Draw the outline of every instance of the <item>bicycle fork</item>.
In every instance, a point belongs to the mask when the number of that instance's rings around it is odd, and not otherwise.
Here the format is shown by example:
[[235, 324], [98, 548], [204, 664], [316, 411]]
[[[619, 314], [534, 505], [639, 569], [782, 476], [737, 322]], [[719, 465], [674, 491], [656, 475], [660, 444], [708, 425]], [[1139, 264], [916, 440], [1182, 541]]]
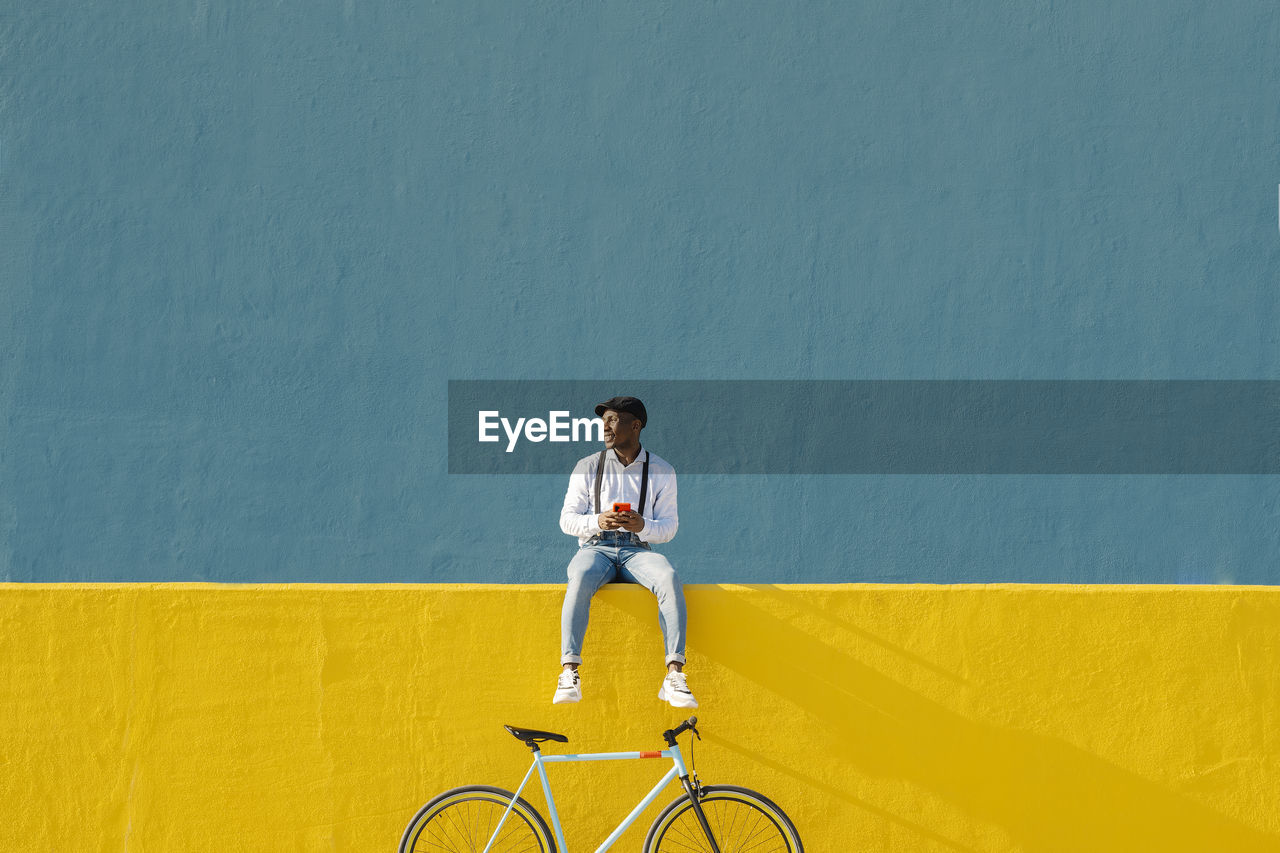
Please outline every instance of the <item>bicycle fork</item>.
[[711, 847], [712, 853], [721, 853], [700, 802], [700, 785], [687, 774], [679, 777], [681, 784], [689, 796], [696, 817]]
[[673, 757], [680, 782], [689, 797], [696, 817], [710, 845], [712, 853], [721, 853], [700, 802], [700, 785], [695, 776], [686, 769], [677, 740], [678, 735], [685, 731], [692, 731], [694, 736], [700, 739], [696, 726], [697, 718], [693, 716], [674, 729], [664, 731], [663, 735]]

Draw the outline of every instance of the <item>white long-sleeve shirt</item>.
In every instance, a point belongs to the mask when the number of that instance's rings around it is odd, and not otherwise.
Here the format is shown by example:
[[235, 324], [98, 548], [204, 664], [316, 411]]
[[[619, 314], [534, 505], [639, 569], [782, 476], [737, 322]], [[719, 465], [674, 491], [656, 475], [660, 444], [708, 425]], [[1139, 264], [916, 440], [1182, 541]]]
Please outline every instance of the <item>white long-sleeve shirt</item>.
[[[610, 511], [614, 502], [630, 502], [633, 511], [640, 513], [644, 520], [644, 528], [636, 535], [645, 542], [655, 544], [671, 541], [678, 527], [676, 475], [672, 466], [655, 454], [649, 453], [649, 483], [645, 507], [638, 506], [646, 451], [642, 448], [631, 465], [623, 466], [614, 450], [606, 452], [600, 496], [600, 508], [602, 512]], [[560, 518], [562, 532], [578, 538], [580, 545], [601, 530], [594, 506], [594, 485], [599, 452], [578, 460], [571, 475]]]

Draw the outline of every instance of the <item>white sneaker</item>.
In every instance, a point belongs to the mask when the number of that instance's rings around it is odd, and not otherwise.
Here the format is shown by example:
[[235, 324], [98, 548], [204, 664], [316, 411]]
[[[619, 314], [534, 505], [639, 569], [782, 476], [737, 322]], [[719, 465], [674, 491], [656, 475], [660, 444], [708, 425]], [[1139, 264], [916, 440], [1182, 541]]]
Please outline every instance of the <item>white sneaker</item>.
[[698, 704], [686, 683], [686, 677], [683, 672], [669, 671], [664, 679], [658, 695], [659, 700], [667, 701], [671, 706], [678, 708], [697, 708]]
[[553, 704], [574, 703], [581, 701], [580, 679], [576, 670], [566, 668], [562, 670], [559, 676], [555, 693], [553, 699]]

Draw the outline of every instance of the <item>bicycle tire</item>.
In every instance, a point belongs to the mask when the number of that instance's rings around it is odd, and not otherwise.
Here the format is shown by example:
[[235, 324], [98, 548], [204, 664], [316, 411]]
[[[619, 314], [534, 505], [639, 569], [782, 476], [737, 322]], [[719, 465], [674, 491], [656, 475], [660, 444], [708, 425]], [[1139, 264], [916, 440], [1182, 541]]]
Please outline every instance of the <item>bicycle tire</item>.
[[[795, 826], [781, 808], [764, 796], [750, 789], [727, 786], [703, 786], [699, 800], [721, 853], [738, 853], [749, 850], [753, 853], [803, 853], [803, 846]], [[692, 808], [692, 801], [687, 793], [674, 800], [654, 821], [645, 840], [644, 853], [684, 853], [712, 850]]]
[[[439, 795], [423, 806], [409, 823], [401, 840], [399, 853], [481, 853], [515, 793], [497, 787], [474, 785], [454, 788]], [[535, 851], [539, 853], [557, 853], [554, 838], [545, 821], [535, 808], [522, 798], [518, 798], [491, 853]]]

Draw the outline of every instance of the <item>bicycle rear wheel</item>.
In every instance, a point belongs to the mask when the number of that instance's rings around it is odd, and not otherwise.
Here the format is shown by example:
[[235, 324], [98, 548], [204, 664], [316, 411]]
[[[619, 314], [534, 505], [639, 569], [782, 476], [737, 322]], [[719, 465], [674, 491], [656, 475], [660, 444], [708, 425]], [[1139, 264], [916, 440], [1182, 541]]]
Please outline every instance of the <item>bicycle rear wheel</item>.
[[[757, 792], [734, 786], [704, 786], [699, 801], [721, 853], [803, 853], [803, 847], [793, 823], [776, 804]], [[651, 825], [643, 850], [647, 853], [686, 853], [712, 850], [695, 812], [688, 794], [684, 794], [668, 806]]]
[[[515, 795], [511, 791], [489, 786], [466, 786], [447, 791], [434, 798], [420, 809], [406, 829], [399, 848], [400, 853], [482, 853]], [[490, 851], [494, 853], [557, 853], [553, 837], [541, 815], [524, 798], [518, 798]]]

